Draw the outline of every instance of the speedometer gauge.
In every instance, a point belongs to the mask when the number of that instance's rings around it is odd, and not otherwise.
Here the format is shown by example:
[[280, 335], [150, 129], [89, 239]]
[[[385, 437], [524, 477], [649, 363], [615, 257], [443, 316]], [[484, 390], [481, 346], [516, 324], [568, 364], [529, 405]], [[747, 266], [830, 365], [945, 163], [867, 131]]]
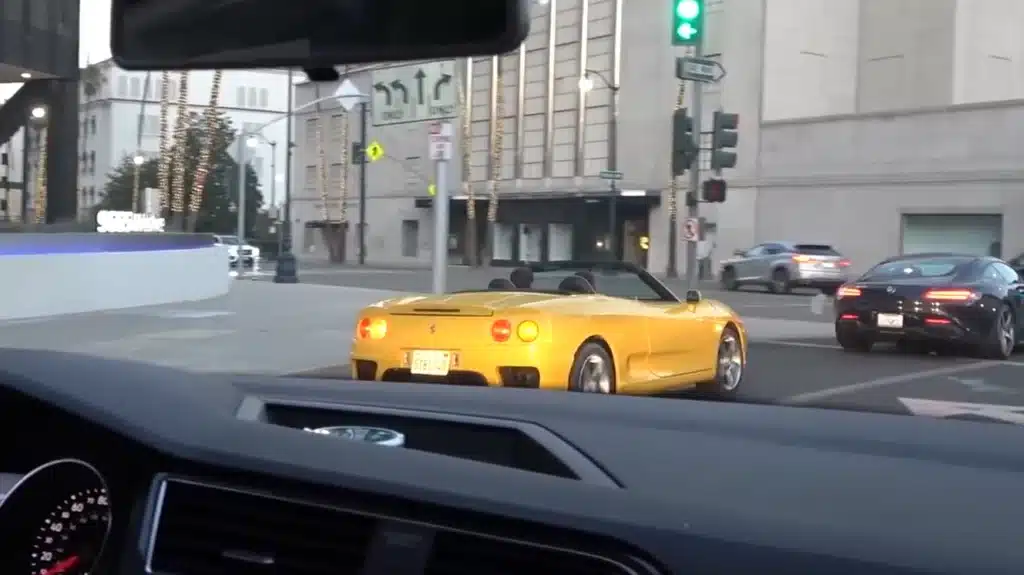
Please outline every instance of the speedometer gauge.
[[48, 463], [26, 474], [9, 492], [0, 505], [0, 541], [4, 541], [4, 551], [0, 557], [0, 575], [87, 575], [96, 573], [95, 568], [107, 538], [111, 521], [111, 510], [106, 483], [97, 470], [87, 463], [77, 460], [66, 459]]
[[56, 575], [87, 574], [89, 566], [96, 561], [109, 528], [110, 518], [109, 505], [106, 490], [102, 488], [93, 488], [73, 493], [57, 504], [37, 528], [31, 552], [31, 574], [36, 575]]

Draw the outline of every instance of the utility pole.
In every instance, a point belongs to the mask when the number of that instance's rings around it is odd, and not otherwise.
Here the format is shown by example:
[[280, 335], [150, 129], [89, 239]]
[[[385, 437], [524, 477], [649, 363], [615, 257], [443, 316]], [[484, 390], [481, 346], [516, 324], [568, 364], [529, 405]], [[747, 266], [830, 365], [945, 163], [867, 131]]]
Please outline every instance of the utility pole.
[[[688, 57], [677, 58], [677, 77], [683, 81], [691, 81], [695, 84], [691, 102], [692, 113], [688, 119], [685, 109], [682, 114], [686, 130], [681, 130], [678, 108], [674, 137], [680, 131], [692, 133], [691, 141], [684, 142], [674, 138], [673, 176], [681, 174], [677, 158], [689, 162], [689, 185], [686, 195], [687, 223], [698, 222], [700, 217], [699, 199], [700, 185], [700, 154], [703, 117], [703, 84], [720, 80], [725, 71], [715, 62], [703, 59], [705, 35], [705, 0], [673, 0], [672, 33], [672, 46], [688, 46], [692, 52]], [[686, 277], [688, 289], [695, 289], [698, 278], [698, 247], [699, 233], [693, 237], [686, 237]], [[677, 238], [676, 222], [672, 222], [670, 252], [673, 257], [669, 268], [670, 276], [675, 270], [674, 258]], [[686, 152], [686, 148], [692, 148], [692, 158]]]
[[273, 282], [283, 284], [298, 283], [296, 259], [292, 250], [292, 221], [291, 208], [292, 168], [293, 146], [294, 82], [293, 70], [289, 69], [287, 80], [288, 85], [286, 117], [285, 174], [285, 182], [283, 218], [279, 235], [279, 247]]

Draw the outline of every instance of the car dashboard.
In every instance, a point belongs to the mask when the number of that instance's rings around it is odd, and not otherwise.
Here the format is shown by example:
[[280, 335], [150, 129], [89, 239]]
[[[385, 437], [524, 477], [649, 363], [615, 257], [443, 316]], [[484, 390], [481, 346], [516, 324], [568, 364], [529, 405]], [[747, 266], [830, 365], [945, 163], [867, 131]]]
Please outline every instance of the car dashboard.
[[[6, 575], [96, 573], [185, 575], [320, 574], [516, 574], [555, 569], [566, 575], [703, 575], [750, 572], [805, 574], [1019, 573], [1024, 561], [1022, 430], [1011, 426], [812, 409], [515, 390], [198, 374], [149, 365], [54, 352], [0, 349], [0, 499], [0, 573]], [[346, 440], [320, 430], [338, 428], [390, 430], [403, 439], [400, 446]]]

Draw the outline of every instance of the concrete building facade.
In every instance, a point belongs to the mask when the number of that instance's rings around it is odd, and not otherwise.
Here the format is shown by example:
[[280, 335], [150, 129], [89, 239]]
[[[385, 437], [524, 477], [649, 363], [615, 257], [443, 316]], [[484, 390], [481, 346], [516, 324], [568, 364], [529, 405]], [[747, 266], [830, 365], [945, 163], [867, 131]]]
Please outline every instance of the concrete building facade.
[[[721, 61], [729, 74], [720, 84], [704, 86], [705, 128], [716, 108], [740, 114], [739, 163], [725, 174], [731, 186], [725, 204], [701, 206], [715, 247], [712, 260], [770, 239], [827, 242], [851, 256], [858, 268], [890, 254], [921, 249], [960, 249], [1012, 256], [1024, 248], [1024, 237], [1017, 237], [1016, 171], [1020, 165], [1013, 122], [1024, 94], [1024, 41], [1013, 26], [1024, 4], [998, 0], [706, 0], [706, 55]], [[467, 195], [488, 198], [493, 175], [499, 200], [498, 221], [486, 258], [521, 260], [600, 256], [609, 233], [609, 186], [598, 174], [607, 167], [612, 91], [601, 81], [581, 92], [579, 78], [586, 73], [604, 78], [619, 90], [617, 167], [623, 174], [614, 230], [616, 255], [664, 271], [668, 259], [670, 113], [681, 96], [673, 61], [682, 52], [669, 46], [669, 8], [660, 0], [548, 0], [533, 7], [531, 35], [520, 49], [508, 55], [459, 62], [459, 82], [467, 96], [460, 109], [470, 128], [458, 141], [469, 161], [452, 169], [452, 252], [461, 255]], [[432, 209], [424, 189], [431, 180], [425, 124], [371, 128], [369, 138], [384, 145], [389, 158], [368, 166], [367, 260], [379, 262], [429, 262]], [[341, 121], [355, 134], [355, 116], [327, 106], [297, 122], [295, 217], [299, 226], [323, 217], [325, 204], [340, 218], [341, 182], [345, 181], [345, 219], [355, 222], [358, 179], [354, 165], [343, 177]], [[317, 126], [328, 133], [325, 155], [334, 166], [326, 203], [320, 199], [315, 136]], [[331, 91], [335, 86], [303, 85], [297, 90], [297, 105]], [[295, 238], [297, 249], [316, 250], [317, 233]], [[371, 91], [369, 73], [350, 76], [364, 93]], [[503, 134], [501, 150], [490, 149], [496, 130]], [[687, 85], [681, 97], [688, 106], [694, 87]], [[356, 226], [350, 226], [349, 245], [356, 245]], [[478, 203], [481, 221], [486, 213], [486, 202]]]
[[[118, 69], [111, 59], [95, 65], [102, 77], [95, 95], [80, 93], [81, 103], [78, 162], [80, 215], [87, 216], [90, 209], [100, 201], [110, 173], [127, 157], [157, 155], [159, 150], [160, 123], [159, 112], [161, 73], [132, 72]], [[225, 72], [222, 80], [219, 107], [235, 128], [250, 132], [267, 123], [276, 120], [260, 132], [268, 140], [247, 151], [247, 159], [258, 173], [267, 205], [283, 201], [287, 135], [285, 117], [290, 86], [286, 70], [233, 70]], [[189, 75], [189, 112], [200, 113], [209, 104], [213, 75], [213, 71], [191, 71]], [[177, 116], [177, 97], [181, 74], [175, 71], [171, 76], [172, 105], [169, 112], [169, 121], [172, 126]]]

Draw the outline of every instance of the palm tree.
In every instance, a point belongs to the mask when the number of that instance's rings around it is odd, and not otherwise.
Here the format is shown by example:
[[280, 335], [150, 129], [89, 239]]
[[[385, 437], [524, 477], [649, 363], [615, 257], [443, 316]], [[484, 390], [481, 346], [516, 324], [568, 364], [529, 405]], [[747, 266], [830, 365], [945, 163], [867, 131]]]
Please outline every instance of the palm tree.
[[40, 224], [45, 224], [47, 217], [48, 190], [47, 189], [47, 173], [46, 166], [48, 150], [48, 128], [44, 125], [38, 130], [38, 151], [36, 173], [36, 195], [34, 205], [34, 215], [35, 223]]
[[339, 188], [341, 205], [340, 210], [341, 232], [347, 236], [348, 221], [347, 214], [348, 184], [350, 171], [350, 155], [349, 117], [346, 113], [342, 118], [339, 137], [340, 141], [340, 166], [341, 172], [340, 177]]
[[490, 140], [490, 151], [491, 171], [488, 182], [489, 188], [489, 197], [487, 218], [489, 226], [489, 244], [493, 256], [493, 243], [495, 239], [499, 197], [498, 186], [501, 177], [505, 123], [504, 82], [501, 56], [493, 56], [492, 61], [492, 75], [495, 80], [492, 85], [496, 104], [495, 109], [495, 116], [492, 120], [494, 128]]
[[[472, 114], [472, 106], [471, 95], [467, 93], [467, 86], [460, 82], [457, 90], [458, 103], [462, 110], [461, 126], [462, 164], [462, 194], [467, 197], [466, 212], [467, 220], [465, 238], [465, 255], [467, 262], [470, 266], [477, 266], [479, 252], [477, 236], [477, 221], [475, 189], [471, 182], [472, 134], [471, 130]], [[473, 59], [466, 59], [465, 76], [467, 83], [473, 74]]]
[[174, 135], [174, 147], [171, 160], [173, 168], [172, 183], [171, 208], [172, 230], [182, 230], [184, 223], [184, 181], [186, 166], [185, 158], [189, 117], [188, 102], [189, 90], [189, 71], [180, 73], [178, 100], [176, 108], [177, 114]]
[[189, 199], [189, 210], [187, 231], [194, 232], [198, 219], [199, 211], [202, 205], [207, 177], [211, 166], [211, 155], [216, 143], [218, 109], [223, 73], [222, 69], [214, 72], [209, 102], [204, 114], [206, 126], [205, 134], [199, 156], [196, 176], [193, 180], [193, 184]]
[[[82, 91], [85, 98], [85, 106], [83, 106], [83, 120], [88, 118], [92, 102], [101, 91], [107, 79], [98, 66], [91, 64], [87, 64], [80, 72], [80, 76], [79, 81], [82, 87]], [[82, 153], [86, 155], [88, 148], [89, 128], [90, 124], [86, 121], [82, 122]], [[81, 186], [78, 192], [79, 198], [84, 197], [85, 186]]]
[[170, 90], [170, 71], [163, 71], [161, 77], [160, 102], [160, 121], [158, 179], [160, 202], [160, 215], [165, 215], [170, 205], [169, 186], [171, 159], [170, 149], [171, 145], [169, 126]]

